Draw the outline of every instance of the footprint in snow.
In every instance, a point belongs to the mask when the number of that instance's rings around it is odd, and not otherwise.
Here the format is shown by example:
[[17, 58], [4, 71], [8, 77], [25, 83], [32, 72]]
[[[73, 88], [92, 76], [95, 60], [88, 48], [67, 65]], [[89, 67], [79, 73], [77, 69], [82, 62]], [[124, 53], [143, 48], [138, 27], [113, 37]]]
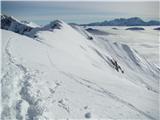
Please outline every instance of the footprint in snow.
[[89, 112], [85, 113], [85, 118], [89, 118], [87, 119], [91, 118], [91, 114], [92, 113]]

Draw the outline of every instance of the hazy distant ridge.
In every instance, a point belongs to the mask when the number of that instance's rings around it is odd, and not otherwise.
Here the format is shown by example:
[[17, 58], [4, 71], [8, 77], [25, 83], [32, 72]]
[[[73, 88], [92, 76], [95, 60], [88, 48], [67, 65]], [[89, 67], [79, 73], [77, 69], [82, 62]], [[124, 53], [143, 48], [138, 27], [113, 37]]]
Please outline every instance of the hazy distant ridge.
[[147, 21], [147, 22], [138, 17], [134, 17], [126, 19], [124, 18], [119, 18], [112, 20], [108, 21], [106, 20], [101, 22], [97, 22], [86, 24], [82, 24], [80, 25], [95, 26], [151, 26], [160, 25], [160, 21], [153, 20]]

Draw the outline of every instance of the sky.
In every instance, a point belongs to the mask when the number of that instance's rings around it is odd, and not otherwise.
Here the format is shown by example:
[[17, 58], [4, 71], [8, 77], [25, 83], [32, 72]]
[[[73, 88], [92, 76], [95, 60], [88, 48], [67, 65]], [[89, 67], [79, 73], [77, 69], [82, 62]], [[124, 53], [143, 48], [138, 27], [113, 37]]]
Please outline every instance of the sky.
[[100, 21], [109, 20], [117, 18], [142, 17], [141, 18], [146, 21], [151, 20], [159, 20], [159, 3], [156, 1], [152, 1], [130, 2], [128, 1], [118, 2], [101, 2], [72, 2], [74, 1], [67, 2], [43, 1], [39, 2], [33, 1], [2, 1], [1, 4], [1, 10], [2, 14], [5, 14], [13, 16], [20, 20], [25, 20], [34, 22], [43, 25], [48, 23], [53, 20], [59, 19], [64, 21], [68, 23], [88, 23]]

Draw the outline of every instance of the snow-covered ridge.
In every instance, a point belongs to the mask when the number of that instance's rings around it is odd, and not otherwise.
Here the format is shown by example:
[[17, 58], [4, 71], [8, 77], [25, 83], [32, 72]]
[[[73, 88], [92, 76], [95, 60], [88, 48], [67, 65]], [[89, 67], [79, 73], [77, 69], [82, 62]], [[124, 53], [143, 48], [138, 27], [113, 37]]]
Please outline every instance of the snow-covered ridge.
[[4, 29], [12, 31], [17, 33], [24, 34], [27, 32], [31, 31], [33, 28], [34, 27], [29, 26], [25, 24], [24, 24], [18, 20], [11, 16], [1, 15], [1, 28]]
[[2, 79], [2, 112], [1, 119], [19, 119], [28, 120], [36, 119], [41, 120], [74, 119], [82, 119], [86, 118], [97, 119], [137, 119], [158, 120], [158, 97], [159, 93], [158, 88], [160, 70], [155, 66], [140, 55], [133, 49], [127, 45], [111, 41], [105, 37], [99, 37], [86, 31], [83, 27], [77, 26], [71, 26], [60, 20], [56, 20], [43, 27], [33, 28], [22, 36], [21, 33], [15, 33], [10, 29], [2, 30]]
[[87, 26], [158, 26], [160, 25], [160, 21], [153, 20], [147, 21], [143, 21], [141, 18], [137, 17], [133, 17], [131, 18], [127, 18], [129, 19], [123, 18], [121, 18], [107, 21], [107, 20], [100, 22], [91, 23], [87, 24], [82, 24], [84, 27], [84, 25]]
[[32, 37], [39, 31], [44, 31], [48, 30], [49, 31], [53, 31], [55, 29], [61, 29], [61, 26], [62, 28], [65, 24], [64, 22], [59, 20], [55, 20], [44, 26], [40, 26], [32, 22], [24, 21], [20, 21], [13, 17], [14, 16], [1, 15], [1, 29], [9, 30], [17, 33], [26, 35]]

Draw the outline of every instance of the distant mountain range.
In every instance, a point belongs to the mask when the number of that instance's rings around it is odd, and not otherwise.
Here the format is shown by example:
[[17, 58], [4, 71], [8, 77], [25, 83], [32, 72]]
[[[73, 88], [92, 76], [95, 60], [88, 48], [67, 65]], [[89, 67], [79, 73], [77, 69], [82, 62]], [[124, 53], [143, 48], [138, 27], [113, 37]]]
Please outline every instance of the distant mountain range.
[[151, 26], [160, 25], [160, 21], [152, 20], [151, 20], [147, 22], [143, 21], [141, 18], [137, 17], [134, 17], [126, 19], [124, 18], [120, 18], [108, 21], [106, 20], [101, 22], [97, 22], [86, 24], [80, 24], [83, 26]]

